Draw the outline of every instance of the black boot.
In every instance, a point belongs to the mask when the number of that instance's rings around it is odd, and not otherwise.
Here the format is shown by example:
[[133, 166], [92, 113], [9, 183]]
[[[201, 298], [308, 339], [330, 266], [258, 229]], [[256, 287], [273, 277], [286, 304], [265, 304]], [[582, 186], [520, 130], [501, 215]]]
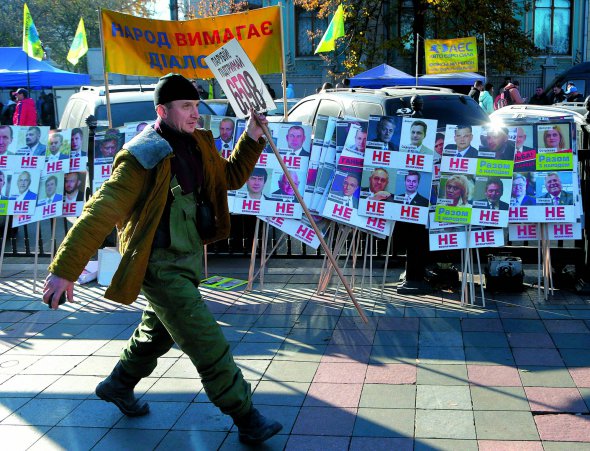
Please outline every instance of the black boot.
[[264, 417], [256, 408], [252, 407], [249, 413], [240, 418], [234, 418], [234, 421], [238, 429], [240, 442], [247, 444], [258, 444], [263, 442], [281, 431], [283, 426], [277, 422]]
[[105, 401], [114, 403], [124, 415], [131, 417], [143, 416], [149, 412], [149, 405], [144, 402], [140, 402], [134, 395], [134, 388], [141, 379], [132, 376], [124, 370], [121, 362], [118, 362], [112, 372], [107, 378], [97, 385], [95, 392], [98, 397]]

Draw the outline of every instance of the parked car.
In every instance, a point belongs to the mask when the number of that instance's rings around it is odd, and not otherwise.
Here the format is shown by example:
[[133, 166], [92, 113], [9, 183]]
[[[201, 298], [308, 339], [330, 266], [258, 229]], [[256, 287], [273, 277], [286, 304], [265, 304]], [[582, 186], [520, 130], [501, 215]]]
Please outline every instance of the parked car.
[[[111, 106], [112, 123], [113, 127], [120, 127], [126, 122], [153, 121], [156, 117], [153, 100], [153, 92], [156, 85], [110, 85], [109, 94]], [[108, 121], [106, 103], [106, 92], [104, 86], [82, 86], [80, 91], [72, 95], [68, 101], [58, 128], [72, 128], [86, 125], [86, 119], [90, 116], [94, 116], [99, 126], [108, 126]], [[199, 106], [200, 114], [216, 114], [213, 110], [202, 101]]]
[[548, 85], [545, 89], [544, 92], [547, 97], [555, 85], [560, 85], [565, 92], [567, 82], [573, 82], [580, 93], [586, 98], [586, 96], [590, 95], [590, 62], [584, 62], [573, 66], [555, 77]]
[[489, 121], [489, 117], [471, 97], [457, 93], [450, 89], [433, 87], [388, 87], [379, 89], [356, 88], [332, 90], [324, 90], [319, 93], [302, 98], [289, 112], [289, 121], [306, 123], [314, 125], [318, 114], [327, 116], [340, 117], [349, 116], [367, 119], [372, 115], [386, 115], [391, 116], [408, 114], [412, 112], [410, 101], [414, 95], [420, 95], [424, 101], [423, 118], [438, 120], [438, 127], [444, 127], [447, 123], [479, 125]]
[[[216, 115], [225, 116], [235, 117], [235, 113], [228, 99], [207, 99], [202, 102], [207, 104], [215, 113]], [[276, 106], [274, 109], [267, 111], [266, 115], [270, 117], [283, 116], [283, 99], [275, 99], [274, 102]], [[288, 99], [287, 104], [289, 109], [293, 107], [300, 99]]]
[[560, 118], [573, 118], [576, 124], [577, 136], [577, 144], [579, 149], [589, 149], [590, 125], [586, 123], [583, 115], [563, 104], [547, 105], [529, 105], [523, 104], [521, 105], [510, 105], [495, 111], [490, 114], [490, 119], [495, 123], [501, 123], [507, 119], [515, 120], [522, 119], [541, 121], [545, 118], [559, 119]]

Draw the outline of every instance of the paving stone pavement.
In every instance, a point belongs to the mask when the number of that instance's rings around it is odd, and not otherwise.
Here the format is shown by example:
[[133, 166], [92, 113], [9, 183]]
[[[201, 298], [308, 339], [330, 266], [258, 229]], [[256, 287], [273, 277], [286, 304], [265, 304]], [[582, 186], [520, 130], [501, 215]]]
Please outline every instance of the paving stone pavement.
[[[271, 259], [261, 288], [257, 283], [253, 292], [201, 290], [231, 344], [236, 361], [254, 390], [254, 402], [263, 413], [279, 420], [285, 428], [258, 450], [567, 450], [590, 450], [590, 297], [559, 290], [546, 301], [539, 300], [533, 287], [521, 293], [487, 294], [486, 306], [460, 306], [459, 294], [448, 289], [425, 296], [401, 296], [394, 291], [401, 269], [388, 269], [385, 290], [369, 289], [367, 276], [362, 284], [360, 270], [355, 274], [355, 293], [370, 322], [364, 325], [341, 286], [335, 281], [323, 296], [315, 293], [321, 260]], [[125, 307], [102, 299], [104, 288], [93, 283], [75, 288], [78, 302], [51, 312], [40, 300], [44, 271], [39, 270], [35, 292], [32, 266], [7, 259], [0, 275], [0, 447], [7, 450], [185, 450], [248, 450], [238, 442], [235, 426], [208, 401], [192, 362], [176, 347], [161, 359], [153, 375], [142, 380], [135, 391], [152, 405], [150, 414], [141, 418], [126, 418], [112, 405], [96, 398], [93, 387], [112, 370], [121, 349], [137, 324], [145, 299]], [[210, 258], [209, 273], [246, 279], [249, 261], [244, 258]], [[377, 262], [373, 268], [373, 283], [381, 282], [383, 265]]]

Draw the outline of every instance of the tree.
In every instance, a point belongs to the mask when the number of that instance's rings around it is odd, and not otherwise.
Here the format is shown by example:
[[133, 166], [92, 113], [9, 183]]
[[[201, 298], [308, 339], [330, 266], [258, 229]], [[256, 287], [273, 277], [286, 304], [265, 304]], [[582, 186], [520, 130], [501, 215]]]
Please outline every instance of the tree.
[[[519, 18], [531, 8], [530, 0], [476, 2], [472, 0], [412, 0], [413, 18], [410, 32], [403, 34], [390, 32], [399, 22], [402, 0], [349, 0], [345, 2], [338, 0], [295, 0], [295, 4], [311, 11], [316, 11], [319, 18], [330, 17], [341, 2], [344, 6], [346, 37], [341, 39], [335, 53], [322, 55], [334, 68], [336, 59], [341, 58], [344, 69], [342, 75], [353, 75], [383, 62], [392, 62], [397, 57], [415, 58], [415, 37], [443, 39], [472, 36], [477, 38], [481, 66], [483, 72], [483, 37], [485, 33], [488, 68], [498, 73], [520, 73], [531, 67], [533, 57], [539, 53], [528, 33], [523, 32]], [[424, 49], [422, 39], [419, 39], [419, 73], [424, 73]], [[325, 30], [310, 30], [310, 37], [316, 36]]]
[[[51, 59], [64, 69], [82, 72], [86, 70], [86, 59], [84, 58], [74, 67], [67, 61], [66, 57], [70, 47], [80, 18], [84, 18], [87, 37], [89, 47], [100, 47], [99, 8], [108, 9], [144, 17], [150, 17], [154, 13], [155, 0], [26, 0], [27, 4], [44, 47], [51, 49]], [[0, 5], [0, 41], [3, 46], [21, 47], [22, 43], [23, 11], [24, 0], [11, 0]]]

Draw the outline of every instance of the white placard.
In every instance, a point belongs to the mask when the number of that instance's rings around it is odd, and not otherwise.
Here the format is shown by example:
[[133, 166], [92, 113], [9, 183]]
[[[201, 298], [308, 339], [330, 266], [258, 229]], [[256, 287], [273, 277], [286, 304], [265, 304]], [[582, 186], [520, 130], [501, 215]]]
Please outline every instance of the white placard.
[[271, 96], [261, 78], [245, 52], [237, 40], [233, 39], [204, 59], [215, 76], [231, 104], [237, 117], [244, 118], [248, 116], [251, 107], [259, 113], [277, 108]]

